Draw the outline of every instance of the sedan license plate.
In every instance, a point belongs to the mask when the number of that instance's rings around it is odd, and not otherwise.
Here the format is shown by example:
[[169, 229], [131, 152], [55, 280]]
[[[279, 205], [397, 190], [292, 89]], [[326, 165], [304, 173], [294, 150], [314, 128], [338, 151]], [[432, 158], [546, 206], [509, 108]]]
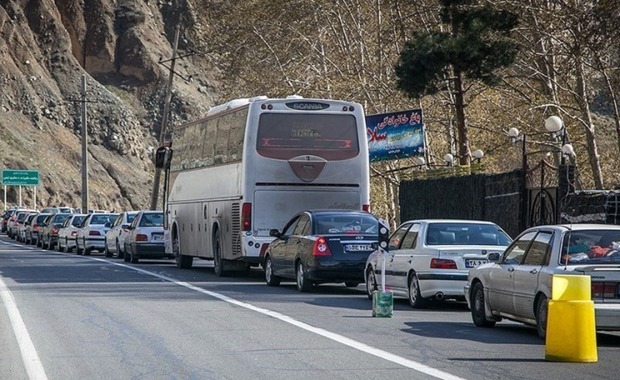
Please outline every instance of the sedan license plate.
[[373, 247], [369, 244], [346, 244], [345, 246], [345, 250], [349, 252], [364, 252], [371, 251]]
[[152, 236], [153, 241], [163, 241], [163, 235], [161, 235], [157, 234], [156, 236], [155, 234], [153, 235]]
[[466, 259], [465, 262], [465, 267], [468, 268], [474, 268], [478, 266], [489, 262], [485, 259]]

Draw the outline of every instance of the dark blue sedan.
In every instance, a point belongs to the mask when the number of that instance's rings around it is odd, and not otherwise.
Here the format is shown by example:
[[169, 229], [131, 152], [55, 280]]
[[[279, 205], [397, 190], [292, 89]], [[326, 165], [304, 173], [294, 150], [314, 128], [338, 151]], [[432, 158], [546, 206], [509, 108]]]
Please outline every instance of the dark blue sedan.
[[263, 264], [267, 286], [277, 286], [284, 279], [296, 280], [297, 289], [302, 292], [310, 291], [314, 285], [322, 283], [344, 283], [349, 287], [355, 287], [364, 280], [364, 268], [367, 257], [374, 251], [373, 247], [378, 240], [378, 219], [368, 212], [349, 210], [307, 210], [296, 214], [281, 230], [273, 229], [269, 233], [276, 238], [268, 247]]

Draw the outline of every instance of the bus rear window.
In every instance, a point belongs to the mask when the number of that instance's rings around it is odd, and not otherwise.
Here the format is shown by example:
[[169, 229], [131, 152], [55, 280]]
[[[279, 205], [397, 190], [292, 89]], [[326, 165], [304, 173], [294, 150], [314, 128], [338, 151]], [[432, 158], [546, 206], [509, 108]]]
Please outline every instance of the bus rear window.
[[259, 121], [257, 141], [257, 153], [264, 157], [287, 160], [302, 155], [316, 155], [328, 160], [341, 160], [356, 157], [359, 153], [359, 147], [356, 120], [353, 115], [323, 114], [297, 114], [263, 113], [260, 117]]

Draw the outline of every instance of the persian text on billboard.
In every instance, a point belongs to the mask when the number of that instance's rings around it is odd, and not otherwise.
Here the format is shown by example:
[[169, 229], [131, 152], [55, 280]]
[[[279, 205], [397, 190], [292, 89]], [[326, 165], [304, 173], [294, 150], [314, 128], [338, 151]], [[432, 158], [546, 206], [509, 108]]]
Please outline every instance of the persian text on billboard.
[[366, 122], [370, 161], [388, 160], [409, 157], [424, 156], [424, 135], [421, 109], [410, 110], [392, 113], [372, 115], [366, 116]]

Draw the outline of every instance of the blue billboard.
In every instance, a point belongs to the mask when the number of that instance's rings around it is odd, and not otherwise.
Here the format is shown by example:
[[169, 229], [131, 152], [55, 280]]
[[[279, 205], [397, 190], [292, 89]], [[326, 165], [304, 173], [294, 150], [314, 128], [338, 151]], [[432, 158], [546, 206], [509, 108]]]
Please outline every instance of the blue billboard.
[[425, 157], [425, 149], [424, 132], [422, 120], [422, 109], [412, 110], [365, 116], [366, 124], [370, 161], [390, 160], [395, 159], [418, 156]]

